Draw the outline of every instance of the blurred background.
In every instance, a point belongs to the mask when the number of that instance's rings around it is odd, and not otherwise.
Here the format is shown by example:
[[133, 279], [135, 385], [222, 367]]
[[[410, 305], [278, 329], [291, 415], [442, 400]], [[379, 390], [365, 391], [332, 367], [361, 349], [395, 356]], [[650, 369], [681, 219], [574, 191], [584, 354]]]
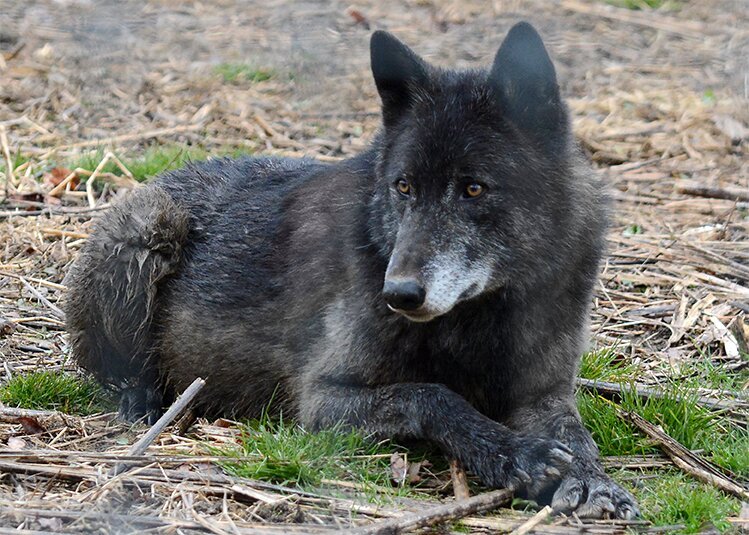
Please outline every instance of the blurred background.
[[[269, 133], [249, 119], [260, 114], [281, 137], [272, 144], [303, 150], [293, 142], [313, 140], [324, 133], [316, 153], [348, 154], [352, 136], [358, 139], [360, 126], [369, 133], [377, 122], [365, 120], [379, 109], [368, 71], [368, 37], [374, 29], [390, 30], [432, 62], [461, 68], [488, 65], [508, 28], [519, 19], [530, 20], [541, 32], [554, 59], [565, 95], [579, 100], [628, 93], [638, 106], [657, 106], [650, 95], [654, 91], [673, 91], [673, 99], [682, 99], [686, 90], [702, 95], [749, 97], [749, 4], [744, 0], [689, 1], [671, 0], [552, 1], [538, 0], [424, 0], [344, 2], [334, 1], [246, 1], [184, 2], [169, 0], [0, 0], [0, 122], [27, 116], [49, 131], [45, 141], [72, 141], [176, 126], [201, 125], [182, 138], [196, 143], [242, 145], [238, 139], [253, 140]], [[35, 143], [36, 137], [17, 128], [9, 134], [21, 143]], [[607, 117], [592, 109], [575, 111], [599, 121]], [[338, 122], [356, 117], [355, 125]]]

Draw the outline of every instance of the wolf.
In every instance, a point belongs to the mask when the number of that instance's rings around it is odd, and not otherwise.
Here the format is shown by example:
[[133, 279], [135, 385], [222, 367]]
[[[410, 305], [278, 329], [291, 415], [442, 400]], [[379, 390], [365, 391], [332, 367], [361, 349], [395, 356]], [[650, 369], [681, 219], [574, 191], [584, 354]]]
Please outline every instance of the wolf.
[[120, 413], [128, 420], [156, 418], [167, 402], [199, 375], [208, 381], [197, 406], [204, 413], [256, 417], [273, 397], [278, 408], [312, 430], [340, 426], [357, 428], [376, 438], [427, 440], [461, 462], [488, 486], [514, 489], [518, 494], [580, 516], [629, 518], [639, 515], [634, 498], [603, 473], [595, 446], [576, 409], [573, 384], [588, 335], [589, 307], [603, 249], [607, 210], [605, 190], [576, 149], [552, 63], [537, 31], [526, 22], [511, 28], [489, 69], [456, 71], [432, 66], [388, 32], [378, 31], [371, 36], [371, 68], [382, 105], [382, 127], [367, 150], [339, 163], [265, 157], [212, 160], [166, 174], [138, 190], [101, 217], [69, 273], [66, 312], [73, 354], [80, 365], [120, 391]]

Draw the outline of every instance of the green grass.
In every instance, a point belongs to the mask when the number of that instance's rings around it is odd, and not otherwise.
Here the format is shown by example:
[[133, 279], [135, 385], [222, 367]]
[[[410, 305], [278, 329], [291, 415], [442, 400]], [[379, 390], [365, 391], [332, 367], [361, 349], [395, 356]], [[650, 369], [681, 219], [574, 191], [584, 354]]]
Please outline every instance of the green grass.
[[[737, 388], [742, 379], [711, 362], [709, 358], [697, 361], [683, 368], [680, 376], [666, 386], [664, 398], [644, 400], [635, 394], [633, 389], [627, 387], [637, 378], [637, 369], [611, 349], [585, 354], [580, 372], [583, 377], [620, 383], [624, 388], [621, 398], [616, 404], [590, 392], [580, 391], [577, 396], [580, 413], [604, 456], [648, 454], [660, 451], [650, 441], [617, 415], [617, 408], [637, 413], [654, 424], [661, 426], [666, 433], [690, 449], [700, 450], [702, 455], [724, 469], [731, 470], [741, 478], [749, 478], [749, 432], [733, 424], [727, 419], [698, 405], [694, 388], [698, 386], [717, 388]], [[644, 479], [632, 491], [639, 500], [644, 517], [657, 525], [683, 524], [687, 533], [697, 532], [704, 526], [710, 524], [723, 531], [730, 527], [724, 518], [738, 512], [740, 501], [675, 470], [654, 472], [657, 477]], [[624, 472], [613, 476], [631, 475]]]
[[676, 470], [671, 470], [659, 475], [657, 479], [647, 480], [640, 489], [634, 489], [639, 499], [644, 518], [658, 525], [668, 525], [681, 524], [685, 526], [684, 533], [694, 533], [702, 531], [712, 525], [723, 532], [731, 527], [725, 518], [737, 515], [740, 509], [740, 502], [728, 496], [711, 486], [705, 485]]
[[627, 360], [617, 353], [616, 348], [605, 348], [600, 350], [590, 352], [584, 355], [581, 364], [579, 372], [579, 376], [583, 378], [613, 382], [619, 382], [625, 380], [629, 380], [636, 372], [636, 368], [627, 362]]
[[214, 72], [222, 77], [223, 80], [228, 83], [238, 83], [243, 82], [256, 83], [266, 81], [271, 79], [277, 74], [274, 69], [268, 68], [258, 67], [245, 63], [237, 63], [227, 62], [218, 64], [214, 68]]
[[[625, 390], [620, 403], [621, 408], [627, 411], [637, 413], [649, 421], [661, 426], [669, 435], [691, 449], [700, 449], [714, 443], [714, 434], [720, 432], [717, 419], [708, 410], [696, 405], [691, 399], [678, 399], [676, 390], [669, 392], [667, 397], [660, 399], [651, 398], [645, 402], [630, 390]], [[658, 451], [649, 441], [637, 433], [633, 433], [631, 426], [617, 415], [616, 405], [601, 397], [587, 392], [578, 393], [578, 406], [583, 420], [591, 432], [603, 455], [637, 455], [651, 453]]]
[[[198, 161], [207, 159], [209, 155], [203, 148], [173, 145], [169, 146], [150, 147], [136, 156], [118, 156], [122, 162], [138, 181], [142, 181], [167, 171], [179, 168], [191, 161]], [[70, 169], [80, 168], [92, 171], [97, 167], [105, 155], [102, 150], [97, 150], [68, 161], [63, 164]], [[108, 162], [102, 171], [120, 175], [124, 174], [114, 162]]]
[[[209, 152], [203, 147], [175, 145], [150, 147], [138, 154], [117, 156], [139, 182], [147, 180], [164, 172], [180, 168], [193, 161], [201, 161], [213, 157], [221, 157], [226, 156], [237, 157], [249, 154], [248, 150], [242, 148], [227, 150], [218, 150]], [[63, 163], [67, 167], [73, 169], [79, 167], [93, 172], [104, 156], [103, 150], [96, 150]], [[114, 162], [108, 162], [102, 170], [120, 176], [124, 174]]]
[[17, 375], [0, 387], [0, 403], [9, 406], [27, 409], [44, 410], [57, 410], [68, 414], [79, 415], [87, 415], [110, 410], [112, 406], [110, 401], [100, 386], [92, 380], [82, 378], [68, 373], [40, 371], [24, 375]]
[[[27, 155], [23, 155], [18, 152], [15, 154], [11, 154], [11, 163], [14, 169], [15, 169], [30, 159]], [[4, 157], [0, 157], [0, 172], [6, 175], [6, 161]]]
[[[235, 475], [306, 488], [320, 486], [323, 480], [343, 480], [354, 483], [365, 491], [369, 488], [374, 495], [384, 488], [393, 489], [393, 494], [408, 493], [408, 487], [394, 488], [390, 481], [390, 454], [399, 448], [388, 443], [375, 443], [358, 432], [333, 429], [310, 434], [299, 426], [283, 421], [273, 421], [267, 418], [245, 424], [242, 429], [240, 448], [220, 451], [227, 456], [226, 469]], [[252, 458], [235, 462], [230, 460], [233, 455]]]
[[[275, 422], [265, 419], [244, 425], [239, 448], [220, 451], [227, 457], [224, 467], [232, 474], [310, 489], [320, 486], [324, 480], [344, 480], [355, 484], [369, 500], [385, 502], [397, 495], [420, 496], [419, 489], [410, 486], [394, 487], [390, 479], [389, 456], [392, 451], [403, 450], [389, 443], [374, 444], [357, 432], [334, 430], [312, 433], [283, 421]], [[659, 449], [617, 414], [617, 408], [635, 412], [661, 427], [671, 436], [692, 450], [700, 450], [701, 454], [721, 467], [732, 471], [740, 478], [749, 478], [749, 433], [720, 415], [699, 406], [692, 391], [695, 384], [678, 378], [665, 388], [665, 398], [643, 400], [627, 387], [617, 404], [587, 392], [578, 393], [580, 411], [585, 424], [591, 431], [603, 455], [630, 455], [656, 453]], [[647, 471], [617, 470], [612, 476], [630, 489], [639, 500], [644, 518], [658, 525], [683, 525], [685, 533], [697, 532], [711, 524], [723, 532], [731, 527], [725, 518], [738, 513], [740, 501], [673, 468]], [[585, 354], [580, 370], [582, 376], [628, 385], [637, 377], [638, 369], [613, 348]], [[708, 360], [683, 370], [703, 386], [710, 384], [734, 385], [732, 375]], [[427, 456], [434, 461], [443, 461], [435, 452], [412, 452], [408, 455], [411, 462]], [[231, 460], [236, 456], [249, 457], [249, 460]]]
[[[738, 371], [734, 371], [728, 370], [713, 361], [711, 353], [708, 351], [701, 352], [701, 358], [692, 360], [681, 367], [679, 381], [685, 386], [695, 388], [705, 387], [714, 389], [740, 391], [743, 389], [745, 384], [749, 384], [749, 367]], [[742, 355], [743, 360], [749, 360], [749, 355]]]
[[662, 9], [663, 10], [673, 11], [679, 9], [683, 0], [605, 0], [606, 3], [617, 7], [635, 10]]

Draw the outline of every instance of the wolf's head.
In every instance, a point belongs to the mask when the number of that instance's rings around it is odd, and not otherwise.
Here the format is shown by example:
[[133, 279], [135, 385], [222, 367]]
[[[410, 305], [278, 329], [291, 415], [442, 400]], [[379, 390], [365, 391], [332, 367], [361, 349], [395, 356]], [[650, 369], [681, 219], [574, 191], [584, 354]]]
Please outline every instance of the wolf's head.
[[572, 153], [566, 108], [560, 98], [554, 67], [537, 32], [528, 23], [519, 23], [510, 30], [489, 70], [452, 71], [432, 67], [392, 35], [379, 31], [371, 37], [372, 72], [382, 101], [384, 129], [378, 141], [377, 189], [373, 198], [373, 232], [389, 260], [382, 293], [390, 308], [415, 321], [427, 321], [448, 312], [457, 304], [522, 280], [531, 284], [533, 272], [544, 272], [544, 248], [555, 248], [554, 238], [564, 227], [571, 197], [568, 186]]

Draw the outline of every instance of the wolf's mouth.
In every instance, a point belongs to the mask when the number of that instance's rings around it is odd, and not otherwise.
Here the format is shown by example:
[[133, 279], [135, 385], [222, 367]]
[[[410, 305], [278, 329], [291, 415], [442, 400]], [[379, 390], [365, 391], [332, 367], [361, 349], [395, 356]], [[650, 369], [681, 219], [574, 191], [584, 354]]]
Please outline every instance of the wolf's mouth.
[[407, 311], [400, 309], [395, 308], [389, 305], [387, 305], [390, 310], [399, 314], [403, 316], [409, 320], [418, 323], [424, 323], [430, 321], [439, 315], [425, 310], [417, 310]]

